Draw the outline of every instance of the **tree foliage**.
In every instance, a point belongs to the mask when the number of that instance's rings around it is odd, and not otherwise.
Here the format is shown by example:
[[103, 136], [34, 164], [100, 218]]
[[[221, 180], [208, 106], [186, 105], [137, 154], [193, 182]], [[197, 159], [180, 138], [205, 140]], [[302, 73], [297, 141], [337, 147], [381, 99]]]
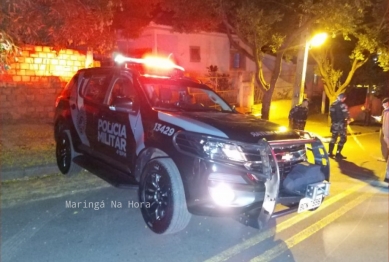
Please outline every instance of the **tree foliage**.
[[156, 1], [126, 0], [51, 0], [2, 0], [0, 6], [0, 30], [4, 31], [14, 39], [15, 43], [22, 44], [26, 43], [31, 44], [50, 45], [57, 49], [66, 48], [70, 46], [78, 46], [82, 45], [100, 51], [111, 50], [114, 46], [117, 39], [117, 31], [121, 30], [126, 37], [136, 37], [142, 28], [148, 24], [150, 20], [150, 13]]
[[104, 48], [110, 45], [110, 41], [113, 37], [111, 27], [113, 16], [113, 3], [102, 0], [63, 1], [59, 0], [9, 0], [3, 2], [2, 9], [4, 17], [0, 26], [12, 36], [17, 43], [22, 43], [46, 45], [50, 45], [58, 49], [72, 45], [86, 45], [95, 48]]
[[[239, 50], [255, 63], [256, 67], [255, 78], [264, 95], [262, 103], [262, 118], [268, 119], [271, 99], [276, 83], [281, 71], [281, 62], [286, 58], [299, 46], [300, 33], [308, 31], [312, 33], [317, 30], [325, 31], [334, 37], [343, 37], [346, 41], [353, 35], [358, 40], [350, 57], [352, 64], [350, 78], [366, 59], [366, 53], [381, 52], [380, 63], [385, 66], [385, 58], [387, 49], [383, 48], [380, 38], [383, 32], [374, 29], [377, 24], [377, 20], [385, 18], [385, 12], [375, 6], [374, 11], [370, 0], [329, 0], [323, 1], [301, 0], [171, 0], [161, 0], [161, 6], [167, 10], [174, 12], [173, 23], [175, 30], [182, 32], [194, 32], [202, 30], [210, 31], [220, 29], [220, 24], [227, 34], [232, 45]], [[342, 73], [334, 67], [334, 63], [328, 58], [328, 52], [323, 51], [327, 56], [315, 56], [320, 62], [321, 72], [325, 82], [327, 95], [331, 98], [337, 93], [336, 85]], [[272, 54], [275, 58], [275, 64], [269, 79], [265, 79], [263, 71], [263, 59], [266, 54]], [[382, 4], [385, 0], [375, 0]], [[376, 38], [372, 38], [374, 31]], [[384, 28], [383, 22], [380, 28]]]
[[16, 56], [19, 50], [19, 49], [15, 44], [12, 38], [5, 32], [1, 30], [0, 31], [0, 73], [1, 73], [9, 68], [9, 64], [11, 63], [12, 58]]
[[[333, 37], [326, 45], [319, 49], [310, 51], [318, 66], [318, 71], [324, 82], [325, 91], [331, 102], [341, 93], [346, 92], [352, 80], [358, 69], [363, 67], [368, 61], [374, 58], [374, 64], [379, 67], [384, 71], [389, 71], [388, 43], [388, 2], [384, 0], [365, 2], [362, 9], [356, 11], [354, 26], [347, 30], [338, 29], [330, 23], [324, 22], [315, 26], [321, 30], [327, 30], [336, 29], [331, 32]], [[345, 6], [345, 13], [354, 11], [352, 7]], [[348, 55], [347, 64], [345, 64], [344, 54]]]

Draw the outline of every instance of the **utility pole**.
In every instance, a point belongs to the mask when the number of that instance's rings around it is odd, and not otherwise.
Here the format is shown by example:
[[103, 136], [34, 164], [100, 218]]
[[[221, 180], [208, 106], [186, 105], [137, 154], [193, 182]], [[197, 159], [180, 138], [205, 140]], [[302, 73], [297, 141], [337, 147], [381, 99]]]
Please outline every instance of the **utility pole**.
[[327, 37], [327, 33], [320, 33], [308, 38], [308, 30], [305, 30], [302, 34], [299, 47], [299, 51], [297, 60], [296, 69], [296, 73], [293, 91], [292, 104], [292, 109], [296, 105], [303, 102], [302, 101], [304, 98], [305, 84], [307, 67], [308, 59], [308, 53], [310, 48], [319, 46], [325, 41]]

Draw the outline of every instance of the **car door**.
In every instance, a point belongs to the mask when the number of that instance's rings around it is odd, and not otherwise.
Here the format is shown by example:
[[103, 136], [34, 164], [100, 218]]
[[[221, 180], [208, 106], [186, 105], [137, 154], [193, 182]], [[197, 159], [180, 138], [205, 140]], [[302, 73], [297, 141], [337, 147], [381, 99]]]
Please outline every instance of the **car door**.
[[99, 71], [93, 72], [86, 78], [79, 95], [83, 98], [83, 105], [80, 111], [83, 111], [84, 120], [83, 127], [84, 125], [85, 135], [88, 140], [90, 145], [87, 149], [88, 153], [94, 154], [98, 153], [98, 149], [99, 145], [98, 140], [98, 117], [102, 108], [105, 104], [108, 91], [111, 84], [112, 84], [113, 74], [110, 70], [100, 70]]
[[[139, 99], [139, 95], [135, 88], [132, 75], [128, 72], [118, 76], [113, 80], [113, 84], [110, 90], [107, 98], [107, 102], [101, 109], [100, 114], [97, 120], [98, 128], [98, 145], [99, 151], [104, 155], [104, 159], [116, 167], [124, 171], [131, 172], [136, 158], [137, 150], [136, 139], [143, 139], [143, 128], [141, 128]], [[115, 101], [125, 98], [132, 102], [132, 108], [124, 112], [116, 110], [114, 106]]]
[[81, 142], [81, 149], [90, 147], [90, 143], [86, 134], [86, 114], [84, 104], [84, 100], [80, 93], [82, 89], [83, 84], [87, 81], [88, 77], [85, 73], [85, 71], [81, 71], [73, 77], [70, 83], [72, 86], [69, 98], [70, 109], [71, 115], [71, 120], [79, 138]]

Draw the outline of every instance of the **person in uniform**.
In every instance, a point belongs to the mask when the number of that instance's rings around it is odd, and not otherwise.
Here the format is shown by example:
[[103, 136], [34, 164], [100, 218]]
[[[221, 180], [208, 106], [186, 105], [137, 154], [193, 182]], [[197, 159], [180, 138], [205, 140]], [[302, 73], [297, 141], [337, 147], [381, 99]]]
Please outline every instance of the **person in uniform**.
[[308, 115], [308, 100], [304, 99], [302, 103], [299, 105], [294, 106], [290, 111], [289, 114], [289, 128], [294, 129], [300, 130], [304, 130], [305, 128], [306, 122]]
[[381, 141], [381, 148], [382, 150], [385, 146], [386, 147], [386, 151], [382, 151], [382, 153], [386, 159], [387, 164], [384, 182], [385, 182], [389, 183], [389, 163], [388, 159], [389, 141], [389, 98], [385, 98], [384, 100], [383, 98], [382, 104], [384, 108], [381, 119], [382, 125], [380, 141]]
[[[347, 140], [347, 126], [350, 122], [350, 118], [348, 108], [344, 102], [346, 98], [345, 94], [341, 93], [338, 96], [335, 102], [331, 104], [329, 111], [330, 111], [331, 123], [331, 131], [330, 129], [332, 135], [331, 140], [329, 144], [329, 157], [335, 157], [338, 159], [346, 159], [346, 157], [341, 154], [341, 152]], [[338, 137], [340, 137], [339, 141], [337, 146], [336, 155], [333, 154], [334, 147]]]
[[389, 110], [389, 98], [386, 98], [382, 100], [382, 105], [384, 109], [382, 113], [381, 118], [382, 127], [380, 130], [380, 140], [381, 148], [382, 160], [380, 158], [380, 161], [384, 161], [385, 163], [388, 159], [388, 152], [389, 144], [387, 144], [384, 138], [384, 126], [383, 122], [384, 118], [384, 114]]

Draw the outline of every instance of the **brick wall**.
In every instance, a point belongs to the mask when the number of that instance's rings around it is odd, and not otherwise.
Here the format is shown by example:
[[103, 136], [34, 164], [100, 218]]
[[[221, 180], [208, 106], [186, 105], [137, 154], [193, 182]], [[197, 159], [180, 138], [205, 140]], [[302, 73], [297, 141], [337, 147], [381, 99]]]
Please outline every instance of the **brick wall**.
[[35, 82], [2, 82], [0, 85], [0, 119], [7, 121], [40, 121], [45, 122], [52, 121], [54, 114], [54, 106], [56, 97], [66, 83], [60, 81], [58, 77], [39, 77], [39, 80]]
[[10, 121], [53, 121], [55, 99], [70, 78], [80, 69], [85, 67], [86, 54], [75, 50], [68, 49], [57, 52], [46, 46], [25, 46], [18, 57], [16, 57], [15, 62], [10, 65], [10, 69], [0, 74], [0, 120]]

